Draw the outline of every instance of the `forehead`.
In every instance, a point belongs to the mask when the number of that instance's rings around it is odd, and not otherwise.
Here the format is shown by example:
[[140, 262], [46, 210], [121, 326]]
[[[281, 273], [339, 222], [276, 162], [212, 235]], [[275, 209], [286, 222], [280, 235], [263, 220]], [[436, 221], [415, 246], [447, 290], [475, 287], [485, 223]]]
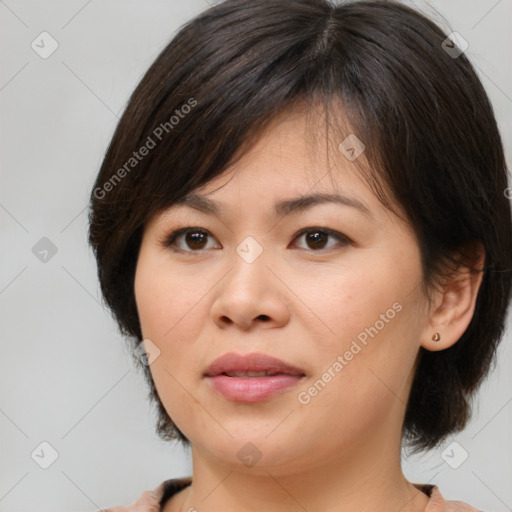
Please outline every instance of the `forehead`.
[[257, 196], [261, 205], [270, 203], [275, 204], [275, 214], [286, 214], [298, 204], [285, 199], [299, 196], [309, 203], [319, 203], [328, 200], [357, 207], [368, 215], [370, 209], [369, 204], [375, 200], [361, 171], [369, 168], [362, 150], [357, 159], [349, 159], [344, 146], [340, 144], [342, 135], [336, 127], [329, 129], [321, 112], [296, 108], [285, 112], [277, 117], [259, 133], [250, 148], [220, 175], [181, 199], [179, 203], [195, 206], [208, 213], [218, 213], [214, 200], [234, 201], [242, 197], [246, 199]]
[[367, 221], [374, 221], [385, 210], [364, 178], [363, 171], [368, 172], [369, 166], [363, 151], [354, 158], [347, 158], [346, 145], [341, 144], [347, 137], [348, 123], [343, 119], [339, 125], [328, 120], [324, 109], [306, 107], [299, 105], [285, 111], [273, 119], [255, 138], [248, 150], [240, 156], [220, 175], [182, 197], [165, 211], [171, 213], [182, 209], [201, 212], [219, 217], [265, 210], [269, 216], [279, 217], [302, 211], [318, 204], [335, 204], [347, 207], [346, 212], [352, 211], [364, 216]]

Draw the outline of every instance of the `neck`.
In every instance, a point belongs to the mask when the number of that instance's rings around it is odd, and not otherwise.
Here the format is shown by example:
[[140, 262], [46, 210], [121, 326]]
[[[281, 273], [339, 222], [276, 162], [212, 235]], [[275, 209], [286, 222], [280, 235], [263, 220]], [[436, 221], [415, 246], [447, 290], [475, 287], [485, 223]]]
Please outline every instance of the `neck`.
[[353, 446], [351, 450], [343, 450], [340, 456], [314, 464], [296, 460], [288, 465], [242, 468], [228, 465], [202, 452], [195, 446], [192, 451], [194, 468], [192, 485], [185, 491], [179, 510], [209, 512], [221, 510], [228, 512], [243, 510], [249, 512], [265, 510], [269, 512], [325, 511], [354, 510], [361, 512], [372, 512], [376, 510], [383, 512], [424, 512], [429, 500], [427, 496], [412, 485], [403, 475], [400, 462], [400, 445], [385, 443], [380, 440], [371, 441], [366, 439], [363, 446]]

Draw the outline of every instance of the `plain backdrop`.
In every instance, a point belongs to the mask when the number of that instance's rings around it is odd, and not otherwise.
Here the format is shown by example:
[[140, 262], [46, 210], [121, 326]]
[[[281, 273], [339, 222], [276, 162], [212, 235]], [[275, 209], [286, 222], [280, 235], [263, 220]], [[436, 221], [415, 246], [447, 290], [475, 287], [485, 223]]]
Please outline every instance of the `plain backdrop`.
[[[147, 390], [141, 374], [134, 370], [126, 345], [109, 314], [101, 305], [95, 262], [86, 240], [88, 197], [111, 135], [132, 91], [162, 48], [182, 24], [210, 5], [204, 0], [46, 1], [0, 0], [0, 38], [2, 60], [0, 71], [1, 186], [0, 191], [0, 327], [2, 355], [0, 359], [0, 511], [91, 511], [104, 507], [130, 504], [145, 490], [155, 488], [162, 480], [192, 474], [188, 450], [159, 440], [154, 431], [155, 414], [146, 400]], [[509, 316], [508, 332], [499, 350], [499, 364], [478, 395], [471, 424], [437, 451], [414, 457], [403, 454], [403, 469], [410, 481], [437, 484], [445, 498], [463, 500], [484, 511], [512, 511], [512, 342]], [[510, 169], [512, 122], [512, 0], [448, 0], [425, 3], [415, 4], [443, 25], [442, 16], [469, 44], [466, 53], [474, 64], [493, 103], [505, 144]], [[458, 468], [447, 463], [446, 452], [457, 459]]]

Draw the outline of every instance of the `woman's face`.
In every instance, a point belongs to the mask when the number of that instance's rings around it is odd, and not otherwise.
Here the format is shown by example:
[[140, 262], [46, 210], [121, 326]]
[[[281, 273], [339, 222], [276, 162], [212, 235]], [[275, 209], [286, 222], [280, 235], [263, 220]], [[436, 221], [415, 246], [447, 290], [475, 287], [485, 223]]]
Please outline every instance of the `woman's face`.
[[[306, 116], [298, 115], [278, 118], [254, 147], [227, 173], [194, 192], [217, 205], [218, 214], [205, 212], [186, 204], [175, 205], [151, 220], [145, 230], [136, 271], [135, 294], [143, 335], [150, 353], [156, 345], [161, 354], [149, 365], [157, 391], [170, 417], [191, 442], [194, 452], [212, 461], [256, 473], [272, 467], [275, 475], [356, 457], [394, 454], [399, 450], [403, 417], [419, 346], [427, 334], [428, 309], [421, 285], [422, 278], [419, 247], [410, 226], [384, 208], [362, 180], [354, 163], [335, 145], [327, 160], [326, 149], [315, 152], [306, 143]], [[342, 202], [321, 201], [297, 203], [276, 210], [276, 205], [312, 194], [338, 195], [348, 198]], [[209, 366], [224, 354], [265, 354], [294, 368], [271, 363], [263, 357], [237, 360], [228, 356], [223, 365]], [[166, 246], [165, 241], [174, 231], [188, 226], [192, 229]], [[270, 376], [248, 371], [274, 373]]]

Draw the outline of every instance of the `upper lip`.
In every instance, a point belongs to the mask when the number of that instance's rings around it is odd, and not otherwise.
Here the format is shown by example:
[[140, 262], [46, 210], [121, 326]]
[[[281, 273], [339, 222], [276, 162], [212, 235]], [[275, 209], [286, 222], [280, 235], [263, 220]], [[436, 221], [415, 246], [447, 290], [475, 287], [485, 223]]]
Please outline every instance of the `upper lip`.
[[304, 371], [281, 360], [262, 353], [239, 354], [235, 353], [227, 353], [214, 360], [206, 370], [204, 375], [210, 377], [216, 376], [225, 373], [238, 373], [256, 371], [265, 371], [269, 373], [304, 376]]

